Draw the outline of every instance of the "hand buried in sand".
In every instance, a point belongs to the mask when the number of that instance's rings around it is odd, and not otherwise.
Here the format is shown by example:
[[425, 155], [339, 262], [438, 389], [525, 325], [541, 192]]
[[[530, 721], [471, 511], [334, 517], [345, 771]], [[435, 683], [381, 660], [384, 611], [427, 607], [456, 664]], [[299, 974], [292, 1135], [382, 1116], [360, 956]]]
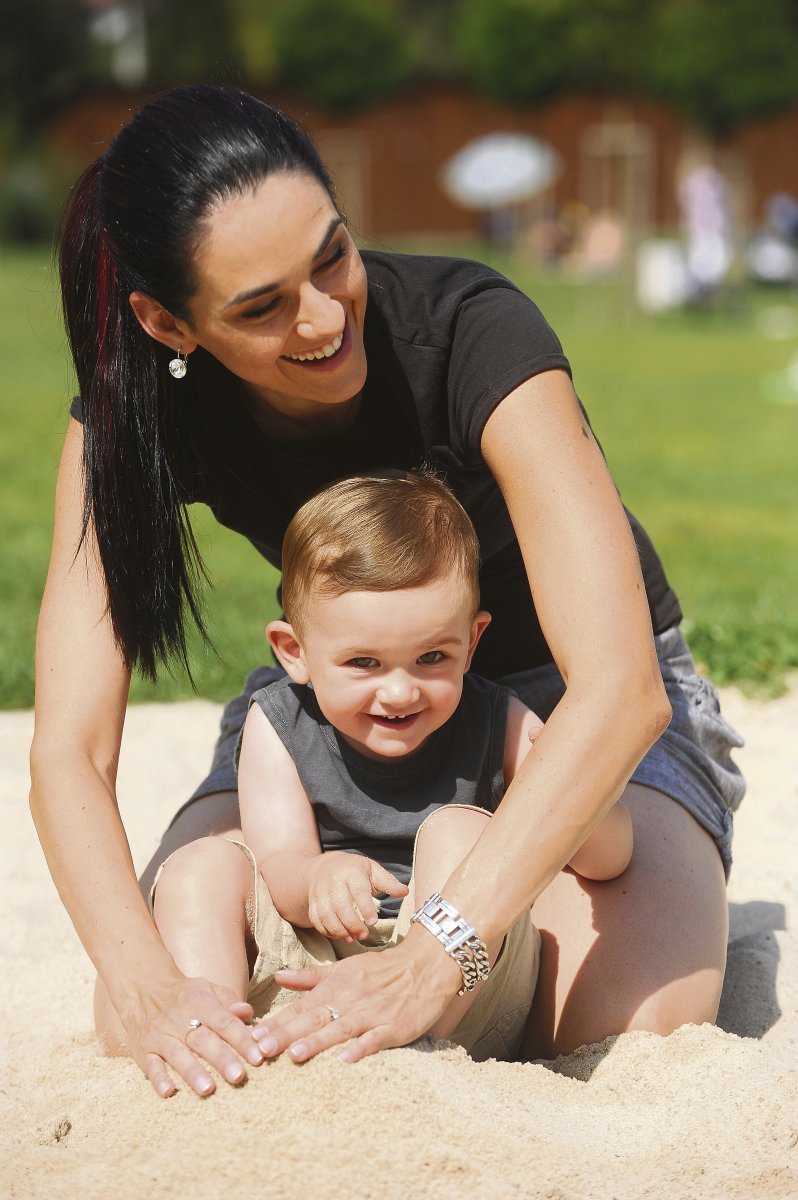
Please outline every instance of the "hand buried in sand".
[[384, 893], [399, 898], [407, 894], [408, 888], [376, 861], [365, 856], [348, 852], [328, 851], [318, 856], [313, 868], [308, 896], [308, 915], [313, 927], [326, 936], [350, 943], [368, 938], [369, 928], [377, 921], [378, 905], [374, 898], [374, 893]]
[[126, 1049], [145, 1073], [157, 1094], [166, 1099], [178, 1090], [167, 1067], [182, 1078], [198, 1096], [208, 1096], [216, 1090], [216, 1084], [208, 1069], [209, 1064], [232, 1086], [243, 1083], [248, 1076], [243, 1061], [255, 1066], [262, 1064], [263, 1057], [254, 1043], [248, 1023], [254, 1012], [248, 1003], [238, 1000], [232, 990], [204, 980], [181, 978], [170, 981], [159, 995], [150, 997], [150, 1013], [145, 1019], [128, 1024]]
[[338, 1056], [344, 1062], [354, 1062], [384, 1048], [407, 1045], [426, 1032], [444, 1012], [462, 984], [460, 968], [424, 931], [413, 927], [400, 945], [374, 953], [359, 954], [331, 965], [296, 971], [277, 971], [276, 980], [281, 986], [306, 993], [298, 1000], [268, 1016], [251, 1031], [265, 1057], [274, 1058], [287, 1050], [294, 1062], [302, 1062], [331, 1047], [347, 1043]]

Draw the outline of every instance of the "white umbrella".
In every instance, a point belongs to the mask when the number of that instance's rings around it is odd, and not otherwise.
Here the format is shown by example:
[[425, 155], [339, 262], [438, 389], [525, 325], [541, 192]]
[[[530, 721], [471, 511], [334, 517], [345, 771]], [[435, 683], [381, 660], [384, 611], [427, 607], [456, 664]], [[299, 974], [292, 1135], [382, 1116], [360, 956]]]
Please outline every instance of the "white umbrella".
[[529, 199], [542, 191], [558, 178], [562, 169], [559, 155], [547, 143], [528, 135], [517, 133], [494, 133], [469, 142], [443, 166], [442, 185], [450, 199], [468, 208], [492, 209]]

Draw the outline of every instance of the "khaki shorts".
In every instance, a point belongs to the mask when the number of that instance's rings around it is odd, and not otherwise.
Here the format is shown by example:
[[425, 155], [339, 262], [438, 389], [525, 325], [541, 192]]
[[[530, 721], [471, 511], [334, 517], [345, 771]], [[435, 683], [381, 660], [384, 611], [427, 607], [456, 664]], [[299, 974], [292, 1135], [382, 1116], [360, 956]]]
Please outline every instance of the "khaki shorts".
[[[296, 999], [298, 993], [279, 987], [274, 977], [278, 969], [299, 969], [334, 962], [338, 959], [370, 951], [378, 951], [400, 942], [409, 929], [413, 906], [410, 897], [405, 898], [396, 918], [378, 920], [363, 943], [331, 940], [315, 930], [295, 928], [283, 919], [277, 911], [248, 847], [236, 842], [252, 865], [255, 902], [253, 929], [258, 951], [246, 997], [259, 1017]], [[515, 923], [506, 936], [499, 956], [487, 980], [477, 986], [476, 998], [464, 1018], [448, 1039], [463, 1046], [474, 1060], [483, 1061], [488, 1059], [511, 1060], [518, 1057], [537, 979], [540, 949], [540, 935], [527, 912]]]

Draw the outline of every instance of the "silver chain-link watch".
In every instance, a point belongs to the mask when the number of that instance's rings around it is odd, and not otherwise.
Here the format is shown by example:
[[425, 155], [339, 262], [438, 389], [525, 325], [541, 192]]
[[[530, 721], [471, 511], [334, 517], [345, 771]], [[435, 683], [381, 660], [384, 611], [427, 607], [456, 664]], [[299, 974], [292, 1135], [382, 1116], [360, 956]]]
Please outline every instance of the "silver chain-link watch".
[[472, 990], [476, 984], [487, 977], [491, 969], [486, 945], [479, 937], [475, 929], [461, 915], [456, 908], [445, 900], [436, 891], [411, 918], [411, 923], [418, 922], [439, 940], [444, 950], [457, 962], [463, 977], [463, 985], [457, 995], [462, 995]]

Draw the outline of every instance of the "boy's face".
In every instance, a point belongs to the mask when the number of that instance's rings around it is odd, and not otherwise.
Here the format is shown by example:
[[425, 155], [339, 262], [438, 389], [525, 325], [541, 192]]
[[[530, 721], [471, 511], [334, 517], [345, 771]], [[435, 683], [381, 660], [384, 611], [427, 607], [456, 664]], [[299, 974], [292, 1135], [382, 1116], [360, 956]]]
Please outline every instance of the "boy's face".
[[386, 592], [353, 592], [333, 597], [314, 596], [310, 601], [303, 640], [293, 641], [294, 656], [285, 656], [271, 631], [276, 628], [291, 629], [279, 621], [269, 626], [270, 641], [295, 682], [311, 682], [322, 713], [352, 747], [373, 758], [399, 757], [416, 751], [454, 712], [461, 697], [464, 672], [468, 669], [475, 646], [490, 619], [487, 613], [472, 614], [472, 607], [459, 576], [450, 575], [422, 587]]

